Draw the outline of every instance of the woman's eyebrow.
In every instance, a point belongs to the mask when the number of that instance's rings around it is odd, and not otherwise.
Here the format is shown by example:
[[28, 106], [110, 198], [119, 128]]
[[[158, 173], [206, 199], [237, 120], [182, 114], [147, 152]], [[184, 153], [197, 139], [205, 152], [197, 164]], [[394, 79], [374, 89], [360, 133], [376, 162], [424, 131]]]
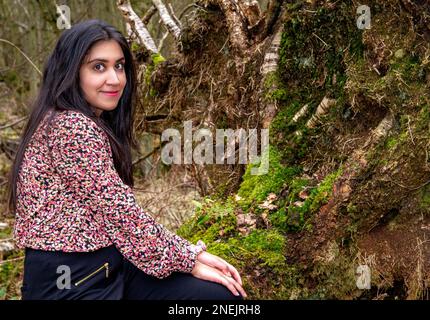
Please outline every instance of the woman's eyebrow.
[[[108, 59], [100, 58], [94, 58], [96, 59], [92, 59], [92, 60], [87, 62], [87, 64], [88, 64], [95, 61], [108, 62], [110, 61]], [[126, 57], [123, 57], [116, 60], [116, 62], [118, 62], [126, 59], [124, 58]]]

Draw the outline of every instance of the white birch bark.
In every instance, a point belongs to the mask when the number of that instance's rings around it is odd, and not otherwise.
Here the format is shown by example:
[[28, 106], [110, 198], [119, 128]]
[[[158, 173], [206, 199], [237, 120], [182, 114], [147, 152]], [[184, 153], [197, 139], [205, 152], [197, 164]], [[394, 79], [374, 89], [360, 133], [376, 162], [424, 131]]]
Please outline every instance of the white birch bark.
[[163, 23], [169, 32], [173, 35], [176, 40], [179, 40], [181, 35], [181, 30], [180, 28], [175, 22], [170, 15], [166, 7], [161, 0], [152, 0], [153, 5], [156, 7], [159, 13], [161, 19]]
[[123, 15], [126, 20], [130, 25], [135, 32], [141, 44], [149, 51], [153, 53], [158, 53], [157, 47], [154, 41], [143, 23], [139, 17], [134, 11], [130, 4], [129, 0], [117, 0], [117, 6]]

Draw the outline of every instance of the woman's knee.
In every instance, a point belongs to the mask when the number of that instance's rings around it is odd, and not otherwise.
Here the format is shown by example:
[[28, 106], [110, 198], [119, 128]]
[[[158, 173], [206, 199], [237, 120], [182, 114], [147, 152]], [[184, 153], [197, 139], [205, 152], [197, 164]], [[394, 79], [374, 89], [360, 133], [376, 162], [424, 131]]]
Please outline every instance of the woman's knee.
[[243, 296], [236, 296], [227, 288], [220, 284], [213, 282], [196, 278], [190, 274], [180, 273], [174, 273], [168, 277], [163, 279], [157, 279], [147, 275], [142, 272], [138, 272], [131, 278], [125, 295], [125, 299], [131, 299], [168, 300], [172, 299], [183, 300], [243, 300]]
[[200, 293], [201, 299], [206, 300], [242, 300], [244, 299], [240, 294], [237, 296], [232, 293], [228, 288], [222, 285], [217, 283], [204, 280], [199, 280], [200, 282], [201, 288]]

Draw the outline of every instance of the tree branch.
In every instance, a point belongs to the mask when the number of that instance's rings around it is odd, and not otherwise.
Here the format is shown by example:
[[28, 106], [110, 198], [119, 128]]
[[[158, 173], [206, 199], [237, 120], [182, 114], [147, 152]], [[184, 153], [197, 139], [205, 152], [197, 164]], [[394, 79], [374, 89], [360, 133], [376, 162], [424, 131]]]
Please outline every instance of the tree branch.
[[161, 148], [162, 144], [160, 142], [160, 144], [156, 146], [153, 150], [142, 156], [138, 158], [132, 162], [132, 166], [133, 166], [144, 160], [155, 153], [155, 152]]
[[[277, 71], [279, 59], [279, 51], [282, 35], [283, 28], [279, 26], [279, 28], [273, 37], [271, 44], [264, 57], [264, 60], [260, 70], [263, 77], [262, 83], [265, 83], [267, 78], [269, 74], [272, 74]], [[262, 124], [264, 128], [268, 128], [276, 114], [278, 109], [277, 106], [276, 101], [271, 100], [267, 102], [266, 107], [264, 111]], [[270, 84], [270, 91], [277, 89], [278, 83], [275, 81]]]
[[176, 40], [179, 40], [181, 35], [181, 30], [180, 28], [175, 22], [170, 15], [166, 7], [162, 2], [161, 0], [152, 0], [152, 2], [157, 9], [159, 13], [161, 19], [163, 23], [169, 32], [173, 35]]
[[247, 32], [245, 26], [246, 21], [244, 16], [239, 6], [235, 0], [210, 0], [211, 3], [218, 5], [225, 16], [229, 31], [229, 36], [230, 42], [233, 48], [242, 56], [249, 46]]
[[157, 11], [156, 7], [153, 4], [147, 12], [142, 19], [143, 24], [146, 25], [147, 25], [152, 17]]
[[134, 11], [130, 4], [129, 0], [117, 0], [117, 6], [123, 15], [126, 20], [130, 25], [134, 32], [136, 33], [138, 41], [149, 51], [152, 53], [158, 53], [158, 51], [155, 43], [142, 21]]
[[266, 37], [271, 33], [272, 29], [276, 22], [280, 14], [282, 5], [284, 1], [285, 0], [270, 0], [267, 6], [267, 9], [265, 13], [266, 18], [265, 19], [265, 23], [263, 31], [261, 34], [260, 39], [264, 39]]
[[177, 25], [178, 25], [178, 27], [182, 29], [182, 25], [180, 21], [176, 16], [173, 9], [172, 5], [169, 2], [168, 6], [170, 10], [170, 12], [172, 16], [172, 17]]
[[279, 51], [282, 35], [283, 28], [279, 28], [277, 32], [275, 34], [272, 40], [271, 44], [264, 57], [264, 61], [262, 66], [261, 69], [261, 73], [264, 75], [277, 70], [279, 58]]

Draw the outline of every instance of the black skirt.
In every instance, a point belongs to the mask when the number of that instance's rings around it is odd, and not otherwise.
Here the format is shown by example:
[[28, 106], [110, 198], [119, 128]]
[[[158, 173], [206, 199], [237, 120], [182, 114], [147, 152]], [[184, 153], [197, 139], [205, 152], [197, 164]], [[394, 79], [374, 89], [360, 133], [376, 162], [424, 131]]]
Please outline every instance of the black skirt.
[[135, 266], [122, 255], [114, 245], [91, 252], [69, 252], [37, 250], [26, 248], [25, 253], [23, 284], [21, 290], [23, 300], [60, 300], [64, 299], [109, 300], [240, 300], [244, 298], [234, 296], [228, 289], [220, 284], [196, 278], [189, 273], [174, 272], [168, 277], [161, 279], [147, 274]]
[[113, 245], [93, 252], [74, 252], [48, 251], [26, 248], [25, 253], [23, 284], [21, 290], [23, 300], [32, 299], [47, 299], [51, 300], [66, 299], [119, 299], [123, 296], [124, 284], [123, 278], [125, 259]]

